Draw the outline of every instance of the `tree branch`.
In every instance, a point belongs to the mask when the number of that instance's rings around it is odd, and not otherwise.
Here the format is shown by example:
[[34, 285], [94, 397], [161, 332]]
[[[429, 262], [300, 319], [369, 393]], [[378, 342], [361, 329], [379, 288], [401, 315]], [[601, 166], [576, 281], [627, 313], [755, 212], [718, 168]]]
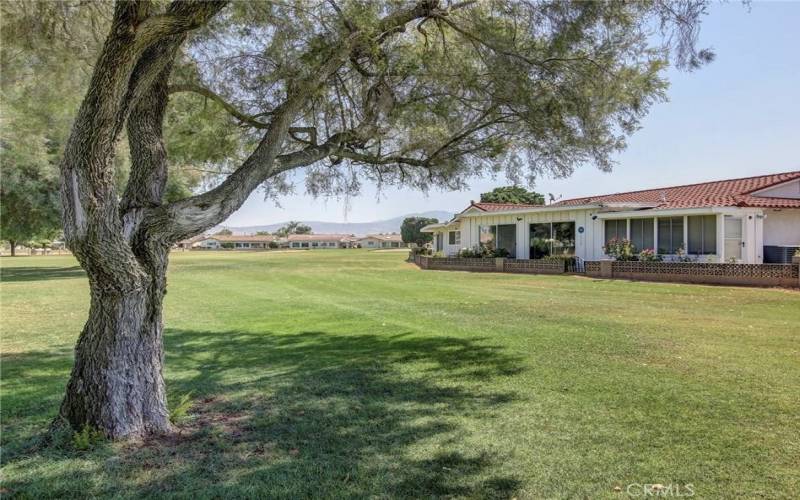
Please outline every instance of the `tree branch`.
[[224, 99], [223, 97], [209, 89], [196, 84], [186, 83], [173, 85], [169, 87], [169, 93], [188, 92], [192, 92], [203, 96], [219, 104], [227, 112], [241, 122], [255, 128], [264, 129], [268, 128], [270, 124], [257, 120], [255, 116], [244, 113]]

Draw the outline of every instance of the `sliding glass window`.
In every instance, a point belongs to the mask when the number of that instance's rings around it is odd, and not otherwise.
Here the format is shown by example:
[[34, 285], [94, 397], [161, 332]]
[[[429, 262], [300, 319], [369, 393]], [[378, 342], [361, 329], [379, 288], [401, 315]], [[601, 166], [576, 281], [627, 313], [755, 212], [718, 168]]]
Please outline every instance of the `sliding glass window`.
[[487, 248], [494, 249], [496, 244], [496, 226], [494, 225], [486, 226], [482, 224], [479, 228], [479, 242], [481, 246], [486, 246]]
[[575, 222], [561, 222], [552, 224], [553, 238], [553, 246], [552, 255], [575, 255]]
[[639, 251], [647, 249], [654, 249], [654, 219], [630, 219], [630, 239], [635, 248]]
[[551, 255], [551, 223], [535, 223], [530, 225], [530, 259], [539, 259]]
[[613, 239], [627, 239], [627, 219], [611, 219], [604, 221], [605, 233], [605, 242], [607, 243]]
[[551, 255], [574, 255], [575, 251], [575, 222], [557, 222], [553, 223], [538, 223], [530, 224], [530, 259], [539, 259]]
[[702, 216], [688, 216], [688, 253], [698, 255], [716, 254], [716, 246], [717, 242], [716, 233], [716, 215], [704, 215]]
[[683, 217], [660, 217], [658, 220], [658, 254], [676, 254], [679, 248], [684, 248], [683, 231]]

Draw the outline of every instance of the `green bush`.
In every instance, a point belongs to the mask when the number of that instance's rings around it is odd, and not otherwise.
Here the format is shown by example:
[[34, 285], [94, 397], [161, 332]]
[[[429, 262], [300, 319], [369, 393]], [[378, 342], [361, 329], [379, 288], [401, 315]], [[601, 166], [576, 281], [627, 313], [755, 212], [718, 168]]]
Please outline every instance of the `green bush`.
[[268, 243], [268, 247], [271, 249], [275, 249], [279, 248], [279, 243], [275, 241], [271, 241]]
[[464, 248], [459, 252], [458, 256], [462, 258], [502, 258], [509, 257], [510, 253], [504, 248], [491, 248], [485, 245], [480, 245], [470, 248]]
[[602, 247], [605, 254], [619, 261], [627, 261], [636, 260], [636, 249], [630, 240], [624, 239], [612, 238]]
[[232, 249], [234, 248], [234, 244], [230, 242], [225, 242], [220, 245], [220, 247], [226, 249]]
[[662, 257], [656, 253], [654, 249], [644, 249], [638, 253], [638, 260], [646, 262], [663, 261]]

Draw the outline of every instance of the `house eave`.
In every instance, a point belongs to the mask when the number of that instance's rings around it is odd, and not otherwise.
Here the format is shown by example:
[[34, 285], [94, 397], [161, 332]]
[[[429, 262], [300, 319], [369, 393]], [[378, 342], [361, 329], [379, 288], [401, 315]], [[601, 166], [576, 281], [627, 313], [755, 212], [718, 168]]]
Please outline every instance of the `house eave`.
[[608, 219], [627, 218], [642, 218], [663, 217], [685, 215], [718, 214], [727, 214], [734, 215], [748, 212], [759, 213], [761, 209], [749, 207], [719, 206], [714, 206], [710, 207], [682, 208], [651, 209], [622, 211], [612, 211], [598, 212], [593, 215], [602, 220]]
[[601, 208], [600, 204], [591, 204], [587, 205], [561, 206], [552, 205], [533, 208], [529, 207], [514, 210], [492, 211], [482, 211], [475, 213], [461, 213], [456, 218], [469, 217], [494, 216], [499, 215], [516, 215], [530, 213], [537, 213], [561, 211], [584, 210]]

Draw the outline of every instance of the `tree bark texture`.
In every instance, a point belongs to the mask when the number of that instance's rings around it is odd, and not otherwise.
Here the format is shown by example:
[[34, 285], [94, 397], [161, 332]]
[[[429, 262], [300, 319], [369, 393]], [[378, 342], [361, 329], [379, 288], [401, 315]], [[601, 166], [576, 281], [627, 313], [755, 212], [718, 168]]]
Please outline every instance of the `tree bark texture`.
[[168, 432], [170, 428], [163, 375], [163, 348], [162, 309], [164, 286], [163, 271], [166, 267], [166, 250], [152, 264], [161, 271], [139, 287], [121, 293], [110, 290], [90, 277], [91, 301], [89, 318], [80, 336], [75, 352], [75, 362], [60, 411], [61, 416], [75, 428], [87, 424], [113, 438], [141, 436], [147, 434]]

